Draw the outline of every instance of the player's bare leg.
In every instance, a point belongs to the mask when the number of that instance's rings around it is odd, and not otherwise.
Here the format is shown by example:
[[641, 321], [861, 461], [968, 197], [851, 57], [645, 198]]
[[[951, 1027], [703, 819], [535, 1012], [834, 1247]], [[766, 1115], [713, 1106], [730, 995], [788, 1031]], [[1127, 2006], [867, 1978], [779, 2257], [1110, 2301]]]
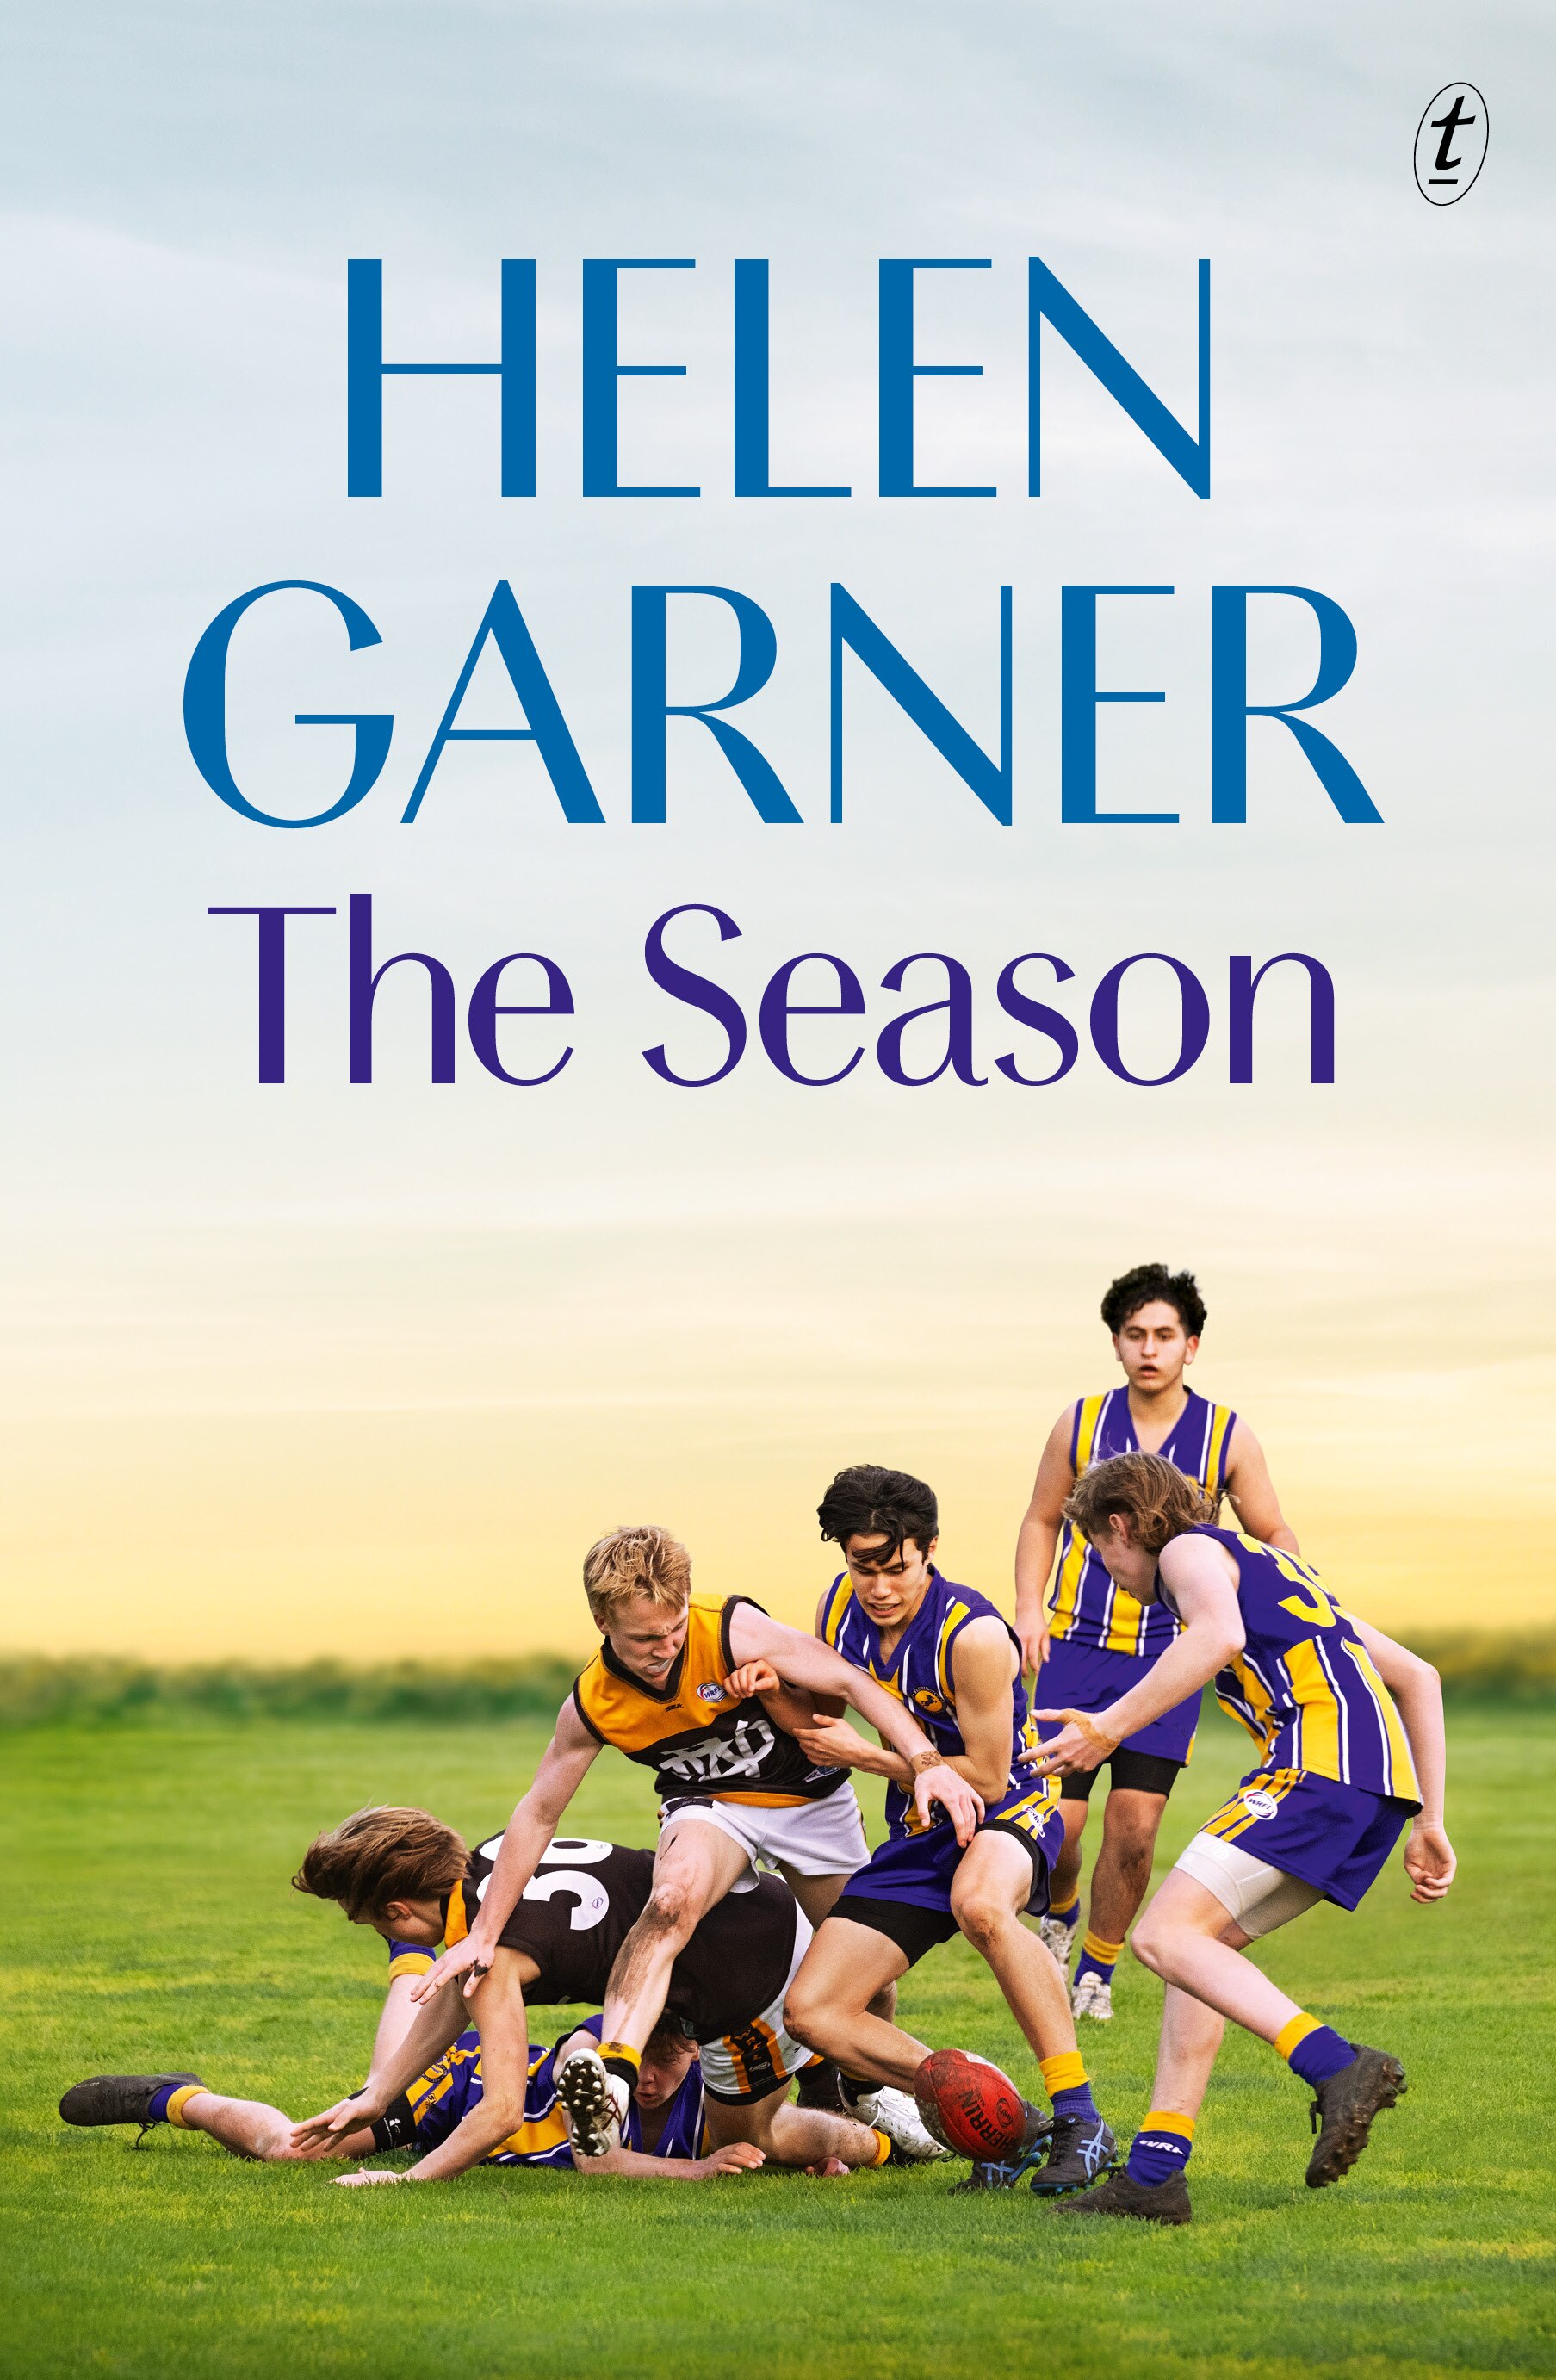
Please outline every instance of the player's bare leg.
[[[784, 1861], [776, 1862], [778, 1872], [793, 1891], [812, 1928], [818, 1930], [830, 1913], [849, 1877], [847, 1873], [824, 1876], [803, 1876]], [[894, 2017], [896, 1992], [894, 1980], [884, 1985], [869, 2004], [871, 2013], [890, 2021]]]
[[1072, 1976], [1072, 2006], [1076, 2016], [1105, 2022], [1112, 2018], [1112, 1988], [1115, 1965], [1149, 1884], [1156, 1839], [1166, 1801], [1165, 1795], [1136, 1789], [1114, 1789], [1109, 1792], [1104, 1811], [1102, 1841], [1093, 1864], [1084, 1943]]
[[1178, 1869], [1165, 1878], [1134, 1937], [1135, 1956], [1167, 1983], [1271, 2045], [1293, 2019], [1304, 2011], [1241, 1954], [1247, 1937], [1229, 1923], [1227, 1908], [1204, 1886]]
[[1347, 2172], [1366, 2145], [1374, 2116], [1394, 2104], [1406, 2086], [1403, 2065], [1390, 2053], [1345, 2040], [1301, 2009], [1242, 1956], [1249, 1937], [1233, 1924], [1213, 1892], [1181, 1870], [1173, 1870], [1158, 1893], [1134, 1937], [1137, 1956], [1169, 1984], [1168, 2008], [1178, 2024], [1175, 2057], [1165, 2078], [1178, 2099], [1159, 2103], [1158, 2113], [1182, 2101], [1189, 2138], [1217, 2045], [1209, 2024], [1197, 2024], [1181, 2002], [1190, 1996], [1216, 2018], [1231, 2020], [1271, 2045], [1315, 2093], [1313, 2105], [1321, 2126], [1306, 2174], [1309, 2187], [1325, 2187]]
[[1034, 2054], [1039, 2061], [1076, 2050], [1075, 2028], [1063, 1975], [1036, 1936], [1021, 1923], [1021, 1913], [1033, 1890], [1032, 1859], [1011, 1834], [990, 1830], [979, 1834], [958, 1865], [952, 1887], [951, 1906], [961, 1930], [989, 1964]]
[[265, 2162], [295, 2162], [366, 2155], [374, 2148], [370, 2126], [336, 2138], [310, 2151], [291, 2147], [292, 2119], [272, 2106], [202, 2091], [181, 2103], [176, 2120], [178, 2128], [203, 2132], [237, 2155]]
[[729, 1892], [751, 1864], [743, 1847], [719, 1828], [701, 1821], [671, 1822], [660, 1840], [650, 1898], [619, 1949], [608, 1981], [603, 2011], [602, 2039], [641, 2052], [663, 2011], [672, 1966], [704, 1914]]
[[749, 2143], [762, 2150], [769, 2163], [792, 2168], [821, 2166], [834, 2158], [851, 2168], [873, 2167], [884, 2161], [883, 2136], [869, 2124], [845, 2116], [790, 2104], [785, 2084], [764, 2098], [734, 2106], [706, 2098], [704, 2111], [709, 2145], [715, 2148], [737, 2142]]
[[672, 1967], [704, 1914], [750, 1869], [748, 1855], [734, 1839], [702, 1819], [667, 1825], [660, 1841], [650, 1898], [619, 1949], [607, 1982], [600, 2047], [569, 2046], [570, 2054], [554, 2066], [558, 2095], [571, 2123], [576, 2153], [588, 2160], [617, 2149], [642, 2051], [663, 2012]]
[[1082, 1839], [1089, 1810], [1089, 1801], [1080, 1798], [1065, 1798], [1061, 1801], [1060, 1813], [1064, 1828], [1064, 1842], [1052, 1874], [1051, 1898], [1062, 1907], [1067, 1907], [1074, 1892], [1078, 1888], [1082, 1865]]
[[[1113, 1941], [1123, 1941], [1134, 1922], [1149, 1885], [1156, 1841], [1166, 1803], [1164, 1795], [1132, 1790], [1113, 1790], [1109, 1793], [1104, 1811], [1102, 1842], [1093, 1865], [1088, 1913], [1088, 1929]], [[1068, 1805], [1062, 1803], [1068, 1841]]]
[[872, 2012], [877, 2001], [908, 1970], [907, 1955], [884, 1934], [835, 1913], [820, 1927], [788, 1991], [784, 2026], [795, 2038], [833, 2059], [848, 2075], [910, 2092], [918, 2067], [930, 2053], [928, 2047], [888, 2019]]

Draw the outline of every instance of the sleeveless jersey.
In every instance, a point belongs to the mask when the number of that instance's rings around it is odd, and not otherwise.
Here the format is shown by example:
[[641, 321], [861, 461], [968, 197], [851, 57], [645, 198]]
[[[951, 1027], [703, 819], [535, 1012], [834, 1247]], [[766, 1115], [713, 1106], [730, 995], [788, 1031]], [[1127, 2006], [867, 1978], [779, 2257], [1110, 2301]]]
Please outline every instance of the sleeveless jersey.
[[[1144, 1605], [1115, 1584], [1088, 1541], [1064, 1522], [1050, 1618], [1051, 1636], [1089, 1647], [1120, 1653], [1159, 1655], [1174, 1639], [1178, 1625], [1161, 1604]], [[1159, 1451], [1163, 1458], [1204, 1487], [1218, 1512], [1224, 1491], [1228, 1447], [1236, 1415], [1232, 1409], [1210, 1402], [1190, 1390], [1185, 1407]], [[1092, 1463], [1138, 1448], [1126, 1386], [1079, 1401], [1072, 1430], [1071, 1463], [1077, 1478]]]
[[[392, 2136], [380, 2146], [415, 2145], [425, 2155], [444, 2142], [483, 2095], [480, 2035], [474, 2029], [466, 2032], [444, 2057], [408, 2086], [403, 2100], [389, 2111]], [[553, 2074], [554, 2047], [542, 2046], [532, 2052], [528, 2072], [524, 2118], [518, 2129], [488, 2152], [482, 2163], [504, 2166], [525, 2165], [573, 2169], [570, 2137], [556, 2095]], [[659, 2139], [650, 2154], [662, 2157], [697, 2157], [702, 2125], [702, 2083], [699, 2065], [695, 2058], [669, 2109]], [[643, 2148], [641, 2110], [631, 2101], [622, 2144], [639, 2151]], [[597, 2014], [577, 2029], [600, 2035], [602, 2022]]]
[[[951, 1582], [931, 1566], [930, 1584], [918, 1610], [902, 1633], [889, 1661], [882, 1658], [880, 1628], [858, 1602], [846, 1572], [834, 1581], [822, 1610], [820, 1633], [830, 1645], [908, 1707], [938, 1749], [951, 1755], [966, 1754], [955, 1710], [954, 1648], [962, 1631], [976, 1618], [993, 1617], [1004, 1630], [1018, 1656], [1014, 1686], [1010, 1790], [1019, 1790], [1038, 1805], [1059, 1800], [1058, 1779], [1036, 1780], [1030, 1768], [1016, 1766], [1016, 1755], [1035, 1738], [1030, 1730], [1017, 1642], [1003, 1614], [979, 1592]], [[923, 1833], [911, 1791], [889, 1780], [884, 1803], [892, 1840]], [[951, 1820], [937, 1803], [932, 1805], [931, 1827], [949, 1826]]]
[[[1379, 1672], [1355, 1632], [1355, 1621], [1334, 1603], [1311, 1564], [1235, 1531], [1206, 1526], [1194, 1531], [1225, 1546], [1238, 1565], [1238, 1604], [1246, 1633], [1245, 1647], [1213, 1682], [1219, 1702], [1258, 1742], [1260, 1766], [1276, 1772], [1275, 1798], [1299, 1772], [1420, 1806], [1419, 1790], [1403, 1722]], [[1158, 1590], [1172, 1608], [1165, 1585]]]
[[794, 1738], [773, 1725], [758, 1697], [731, 1700], [721, 1683], [735, 1667], [729, 1642], [730, 1616], [739, 1604], [761, 1610], [748, 1597], [713, 1597], [693, 1596], [687, 1640], [663, 1688], [650, 1687], [623, 1668], [605, 1641], [576, 1682], [573, 1698], [578, 1716], [592, 1735], [655, 1771], [656, 1790], [665, 1804], [717, 1798], [770, 1806], [799, 1804], [827, 1797], [849, 1780], [846, 1767], [811, 1765]]
[[[565, 2003], [602, 2004], [615, 1955], [650, 1897], [654, 1853], [595, 1840], [555, 1838], [549, 1847], [498, 1937], [503, 1946], [525, 1953], [541, 1972], [523, 1990], [527, 2006]], [[753, 1889], [724, 1898], [707, 1912], [674, 1964], [665, 2000], [665, 2010], [695, 2042], [712, 2042], [739, 2033], [783, 1994], [796, 1946], [797, 1905], [785, 1884], [764, 1874]], [[464, 1881], [454, 1888], [445, 1909], [445, 1937], [449, 1945], [464, 1937], [490, 1877], [502, 1838], [498, 1833], [471, 1853]]]

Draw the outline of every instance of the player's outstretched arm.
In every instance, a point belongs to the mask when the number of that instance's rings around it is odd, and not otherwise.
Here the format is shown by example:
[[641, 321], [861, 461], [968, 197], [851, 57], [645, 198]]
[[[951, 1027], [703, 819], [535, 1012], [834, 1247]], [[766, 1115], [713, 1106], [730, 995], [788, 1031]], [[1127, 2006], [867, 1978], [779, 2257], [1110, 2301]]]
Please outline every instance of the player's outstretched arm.
[[375, 2044], [374, 2063], [363, 2089], [291, 2127], [290, 2144], [296, 2154], [339, 2154], [341, 2139], [360, 2126], [370, 2126], [386, 2112], [412, 2082], [436, 2061], [453, 2043], [466, 2020], [461, 2002], [456, 1994], [444, 2001], [434, 2000], [419, 2010], [408, 2029], [384, 2046], [383, 2056]]
[[730, 1613], [729, 1642], [735, 1664], [756, 1659], [767, 1659], [785, 1684], [844, 1698], [908, 1762], [915, 1771], [915, 1796], [920, 1816], [928, 1821], [930, 1802], [939, 1802], [952, 1820], [959, 1843], [968, 1843], [984, 1811], [972, 1787], [946, 1762], [906, 1707], [829, 1646], [741, 1603]]
[[1070, 1405], [1057, 1418], [1041, 1454], [1030, 1501], [1019, 1529], [1015, 1560], [1015, 1626], [1025, 1671], [1036, 1671], [1047, 1658], [1049, 1639], [1046, 1595], [1063, 1518], [1063, 1507], [1075, 1480], [1070, 1453], [1075, 1426], [1075, 1405]]
[[1101, 1712], [1090, 1716], [1074, 1710], [1039, 1709], [1035, 1718], [1064, 1719], [1064, 1730], [1024, 1758], [1041, 1774], [1061, 1776], [1096, 1767], [1122, 1741], [1199, 1690], [1244, 1646], [1245, 1633], [1238, 1607], [1232, 1560], [1214, 1540], [1187, 1534], [1172, 1541], [1161, 1554], [1160, 1572], [1168, 1583], [1183, 1625], [1180, 1634], [1135, 1687]]
[[555, 1833], [559, 1821], [602, 1745], [583, 1724], [571, 1695], [559, 1712], [555, 1729], [529, 1791], [517, 1805], [506, 1828], [483, 1898], [465, 1938], [445, 1950], [433, 1966], [413, 1985], [413, 1998], [424, 2004], [450, 1981], [464, 1974], [466, 1998], [471, 1996], [484, 1974], [491, 1971], [502, 1931]]
[[1404, 1853], [1404, 1864], [1412, 1884], [1412, 1899], [1425, 1903], [1445, 1896], [1456, 1872], [1456, 1857], [1443, 1827], [1446, 1761], [1446, 1743], [1441, 1679], [1433, 1666], [1374, 1628], [1355, 1621], [1355, 1632], [1397, 1706], [1406, 1734], [1422, 1796], [1422, 1807], [1413, 1822]]
[[1300, 1550], [1295, 1533], [1285, 1524], [1262, 1447], [1241, 1416], [1234, 1424], [1229, 1446], [1226, 1476], [1227, 1495], [1243, 1532], [1264, 1543], [1297, 1555]]

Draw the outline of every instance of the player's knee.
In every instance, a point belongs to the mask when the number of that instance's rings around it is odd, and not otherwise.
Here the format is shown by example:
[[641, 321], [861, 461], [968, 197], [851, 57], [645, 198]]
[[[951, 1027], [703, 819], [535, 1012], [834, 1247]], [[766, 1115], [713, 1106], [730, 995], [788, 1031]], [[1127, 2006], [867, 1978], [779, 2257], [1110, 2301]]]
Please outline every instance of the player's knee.
[[795, 2039], [808, 2048], [821, 2050], [826, 2046], [828, 2004], [824, 1996], [818, 1992], [800, 1975], [794, 1979], [785, 1997], [783, 2016], [784, 2029]]
[[695, 1926], [697, 1912], [690, 1886], [671, 1878], [655, 1886], [639, 1921], [644, 1929], [659, 1937], [688, 1939]]
[[1015, 1917], [1006, 1899], [974, 1890], [954, 1901], [954, 1912], [962, 1934], [977, 1949], [987, 1952], [1015, 1924]]
[[1136, 1959], [1151, 1972], [1159, 1975], [1164, 1973], [1165, 1938], [1167, 1930], [1149, 1912], [1137, 1925], [1130, 1937], [1130, 1946]]

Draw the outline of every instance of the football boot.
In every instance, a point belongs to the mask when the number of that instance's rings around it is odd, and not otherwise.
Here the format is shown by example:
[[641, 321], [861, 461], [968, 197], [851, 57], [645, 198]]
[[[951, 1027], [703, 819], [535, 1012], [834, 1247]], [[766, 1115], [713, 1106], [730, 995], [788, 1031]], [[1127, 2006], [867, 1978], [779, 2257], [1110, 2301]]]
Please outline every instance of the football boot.
[[1306, 2174], [1307, 2187], [1320, 2189], [1339, 2180], [1351, 2168], [1367, 2144], [1372, 2122], [1380, 2110], [1392, 2107], [1407, 2088], [1404, 2067], [1394, 2056], [1359, 2045], [1351, 2062], [1319, 2085], [1310, 2107], [1312, 2126], [1318, 2136]]
[[556, 2095], [571, 2120], [573, 2145], [578, 2156], [587, 2159], [598, 2158], [619, 2147], [631, 2096], [623, 2079], [609, 2072], [598, 2052], [590, 2046], [576, 2050], [554, 2073]]
[[1068, 2214], [1120, 2216], [1174, 2226], [1189, 2224], [1193, 2217], [1185, 2175], [1180, 2169], [1157, 2185], [1140, 2183], [1124, 2168], [1111, 2173], [1100, 2187], [1079, 2195], [1064, 2210]]
[[1117, 2144], [1112, 2130], [1099, 2117], [1065, 2116], [1053, 2119], [1047, 2157], [1032, 2175], [1030, 2188], [1040, 2197], [1061, 2197], [1090, 2189], [1116, 2163]]

